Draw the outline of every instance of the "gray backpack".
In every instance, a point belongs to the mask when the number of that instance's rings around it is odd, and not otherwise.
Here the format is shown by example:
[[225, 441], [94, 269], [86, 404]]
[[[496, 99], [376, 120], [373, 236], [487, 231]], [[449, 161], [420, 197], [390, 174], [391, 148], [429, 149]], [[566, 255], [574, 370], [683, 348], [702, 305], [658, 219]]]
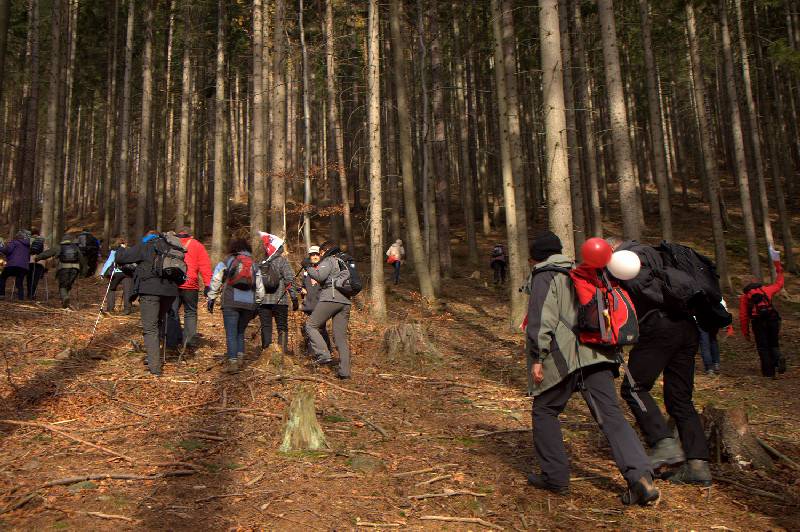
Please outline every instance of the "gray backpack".
[[153, 270], [155, 275], [160, 278], [174, 282], [179, 285], [183, 284], [186, 280], [187, 276], [187, 266], [184, 259], [186, 251], [181, 242], [174, 232], [169, 232], [161, 235], [154, 243], [155, 257], [153, 263]]

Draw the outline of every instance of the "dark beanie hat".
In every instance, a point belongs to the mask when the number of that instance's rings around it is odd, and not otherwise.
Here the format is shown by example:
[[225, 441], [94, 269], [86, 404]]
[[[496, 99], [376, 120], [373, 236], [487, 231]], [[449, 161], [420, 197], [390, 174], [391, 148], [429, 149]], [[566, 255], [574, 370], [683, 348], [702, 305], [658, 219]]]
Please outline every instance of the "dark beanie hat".
[[531, 257], [537, 261], [541, 261], [546, 259], [552, 255], [561, 253], [562, 249], [562, 244], [558, 236], [550, 231], [545, 231], [536, 236], [531, 245], [530, 252]]

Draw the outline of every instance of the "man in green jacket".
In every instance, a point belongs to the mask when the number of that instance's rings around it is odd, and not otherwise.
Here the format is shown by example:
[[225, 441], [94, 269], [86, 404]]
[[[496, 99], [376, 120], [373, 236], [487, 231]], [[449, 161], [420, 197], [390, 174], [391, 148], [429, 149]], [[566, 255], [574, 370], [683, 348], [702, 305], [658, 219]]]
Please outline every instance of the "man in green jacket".
[[56, 271], [56, 279], [58, 280], [60, 297], [63, 309], [70, 309], [70, 296], [73, 285], [79, 276], [82, 276], [87, 269], [87, 263], [77, 244], [70, 234], [65, 234], [58, 245], [52, 247], [40, 254], [36, 258], [37, 262], [55, 257], [58, 261], [58, 267]]
[[560, 239], [550, 231], [538, 235], [531, 246], [531, 261], [534, 265], [528, 285], [530, 295], [526, 331], [528, 345], [529, 391], [534, 397], [532, 412], [535, 450], [541, 469], [541, 474], [530, 473], [527, 480], [532, 486], [558, 493], [567, 493], [570, 471], [558, 417], [574, 392], [580, 391], [595, 419], [609, 442], [615, 461], [629, 488], [622, 496], [622, 503], [645, 505], [657, 499], [660, 493], [654, 485], [650, 462], [636, 434], [621, 412], [614, 382], [617, 366], [615, 352], [605, 353], [579, 342], [575, 332], [577, 328], [578, 303], [570, 277], [566, 272], [574, 267], [573, 260], [561, 254], [562, 247]]

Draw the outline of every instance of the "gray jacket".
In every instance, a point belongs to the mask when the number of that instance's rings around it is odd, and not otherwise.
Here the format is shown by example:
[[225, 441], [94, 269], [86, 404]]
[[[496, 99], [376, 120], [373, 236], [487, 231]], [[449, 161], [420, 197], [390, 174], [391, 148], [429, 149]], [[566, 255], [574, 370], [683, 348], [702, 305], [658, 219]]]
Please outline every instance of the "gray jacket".
[[[297, 300], [297, 292], [294, 284], [294, 272], [286, 257], [282, 256], [274, 257], [270, 260], [273, 266], [277, 268], [280, 273], [280, 282], [276, 291], [272, 293], [265, 293], [264, 297], [261, 301], [261, 305], [289, 305], [289, 299], [293, 300]], [[260, 266], [263, 268], [267, 261], [263, 261]], [[264, 270], [262, 268], [262, 275]]]
[[332, 302], [350, 305], [351, 301], [339, 291], [333, 287], [333, 281], [342, 268], [346, 268], [342, 261], [335, 256], [339, 250], [331, 250], [320, 262], [316, 267], [308, 267], [306, 271], [309, 277], [319, 283], [321, 287], [319, 302]]

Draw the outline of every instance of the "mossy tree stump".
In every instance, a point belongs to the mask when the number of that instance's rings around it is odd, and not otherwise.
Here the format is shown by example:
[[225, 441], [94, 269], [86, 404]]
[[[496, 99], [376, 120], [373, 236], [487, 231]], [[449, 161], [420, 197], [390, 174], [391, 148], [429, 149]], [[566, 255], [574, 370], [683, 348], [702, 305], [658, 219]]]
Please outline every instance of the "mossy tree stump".
[[389, 360], [394, 362], [401, 361], [412, 363], [438, 362], [442, 359], [438, 351], [429, 340], [427, 332], [421, 323], [402, 323], [388, 327], [384, 334], [383, 344]]
[[315, 400], [315, 389], [311, 386], [300, 386], [296, 390], [289, 408], [282, 443], [280, 447], [280, 452], [324, 450], [328, 448], [325, 435], [316, 417]]

